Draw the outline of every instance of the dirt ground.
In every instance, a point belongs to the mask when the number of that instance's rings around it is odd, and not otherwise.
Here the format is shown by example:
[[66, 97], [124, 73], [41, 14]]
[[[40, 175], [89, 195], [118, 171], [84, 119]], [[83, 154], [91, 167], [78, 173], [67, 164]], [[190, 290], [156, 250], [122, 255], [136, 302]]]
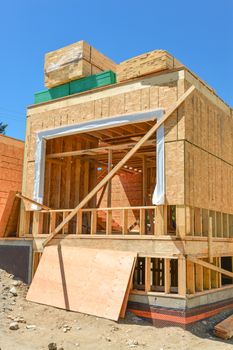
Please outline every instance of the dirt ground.
[[[56, 343], [57, 347], [50, 345], [50, 349], [65, 350], [76, 350], [74, 349], [92, 350], [109, 349], [113, 350], [134, 348], [139, 350], [143, 349], [147, 350], [165, 350], [178, 348], [180, 350], [202, 350], [216, 349], [223, 350], [233, 349], [233, 340], [227, 341], [220, 340], [213, 335], [213, 326], [232, 313], [232, 310], [195, 324], [190, 331], [185, 331], [177, 327], [156, 328], [132, 314], [128, 313], [126, 319], [118, 323], [104, 319], [97, 318], [92, 316], [71, 312], [29, 302], [25, 299], [28, 287], [4, 271], [0, 269], [0, 350], [36, 350], [49, 349], [49, 344]], [[11, 331], [10, 327], [19, 328]]]

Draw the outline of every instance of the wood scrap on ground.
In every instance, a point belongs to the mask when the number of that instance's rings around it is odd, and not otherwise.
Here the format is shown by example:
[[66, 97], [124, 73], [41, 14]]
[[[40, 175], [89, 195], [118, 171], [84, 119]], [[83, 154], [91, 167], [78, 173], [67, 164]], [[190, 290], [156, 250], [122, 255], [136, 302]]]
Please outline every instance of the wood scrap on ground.
[[227, 339], [229, 339], [233, 337], [233, 315], [231, 315], [231, 316], [221, 322], [214, 327], [214, 334], [219, 337], [226, 340]]

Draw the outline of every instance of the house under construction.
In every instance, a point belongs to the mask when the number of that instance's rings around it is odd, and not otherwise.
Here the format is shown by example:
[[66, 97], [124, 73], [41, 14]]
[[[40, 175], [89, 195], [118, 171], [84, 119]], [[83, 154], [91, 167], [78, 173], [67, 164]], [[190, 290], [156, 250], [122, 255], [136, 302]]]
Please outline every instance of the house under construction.
[[[233, 124], [232, 109], [216, 94], [214, 90], [166, 51], [158, 50], [116, 64], [83, 41], [46, 54], [45, 60], [45, 82], [48, 89], [35, 95], [35, 104], [28, 107], [20, 217], [20, 224], [16, 239], [32, 245], [32, 274], [36, 273], [27, 299], [83, 312], [91, 313], [111, 318], [107, 311], [114, 307], [110, 302], [121, 294], [121, 300], [114, 320], [124, 314], [126, 306], [137, 315], [151, 320], [155, 323], [188, 325], [196, 321], [213, 315], [233, 305]], [[96, 304], [105, 305], [104, 313], [98, 312]], [[89, 294], [96, 300], [90, 307]], [[101, 280], [105, 281], [105, 289], [101, 290]], [[62, 284], [63, 296], [57, 292]], [[12, 239], [4, 236], [5, 241]]]

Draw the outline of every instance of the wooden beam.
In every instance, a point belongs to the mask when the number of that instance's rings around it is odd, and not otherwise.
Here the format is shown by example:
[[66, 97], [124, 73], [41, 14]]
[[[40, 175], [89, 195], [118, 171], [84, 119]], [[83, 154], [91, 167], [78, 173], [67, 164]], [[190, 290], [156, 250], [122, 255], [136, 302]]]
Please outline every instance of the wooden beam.
[[165, 258], [164, 261], [164, 290], [165, 294], [169, 294], [171, 290], [171, 276], [170, 259]]
[[63, 227], [68, 222], [77, 214], [78, 210], [84, 207], [89, 201], [119, 170], [138, 150], [157, 130], [174, 112], [194, 91], [196, 87], [191, 86], [174, 104], [165, 114], [138, 142], [109, 173], [105, 177], [73, 210], [67, 217], [67, 218], [60, 223], [56, 228], [47, 238], [44, 243], [45, 247], [48, 243]]
[[204, 290], [203, 287], [203, 266], [196, 264], [195, 265], [195, 288], [196, 292], [202, 292]]
[[185, 296], [186, 294], [186, 260], [184, 256], [180, 256], [178, 259], [178, 294], [182, 296]]
[[[111, 204], [112, 200], [112, 183], [111, 179], [110, 179], [107, 184], [107, 207], [111, 207], [112, 203]], [[109, 174], [112, 168], [112, 150], [108, 150], [108, 172]]]
[[186, 271], [187, 287], [187, 292], [190, 294], [194, 294], [195, 292], [195, 276], [194, 263], [188, 260], [187, 261]]
[[208, 234], [208, 252], [209, 262], [212, 263], [213, 263], [213, 258], [212, 247], [213, 231], [213, 218], [211, 217], [209, 217]]
[[197, 258], [191, 257], [193, 256], [187, 256], [187, 259], [192, 262], [200, 265], [206, 268], [220, 273], [226, 276], [233, 278], [233, 272], [231, 272], [216, 266], [204, 261]]
[[36, 205], [40, 207], [45, 210], [50, 210], [52, 209], [48, 207], [29, 198], [25, 196], [20, 193], [16, 193], [16, 196], [31, 203]]
[[110, 210], [108, 210], [106, 216], [106, 233], [107, 235], [112, 234], [112, 211]]
[[151, 289], [151, 258], [149, 257], [145, 257], [145, 292], [149, 292]]
[[123, 234], [127, 234], [128, 232], [128, 211], [127, 209], [123, 209], [122, 214], [123, 212], [123, 218], [122, 222], [123, 220], [122, 228], [122, 232]]
[[[132, 143], [127, 143], [116, 145], [110, 145], [102, 147], [94, 148], [90, 148], [82, 150], [71, 151], [67, 152], [62, 152], [50, 154], [46, 156], [46, 160], [57, 158], [62, 158], [76, 156], [89, 155], [104, 154], [108, 153], [109, 150], [113, 150], [117, 151], [129, 149], [133, 148], [137, 143], [138, 142], [130, 142]], [[154, 140], [150, 140], [146, 142], [145, 141], [144, 146], [151, 146], [155, 145], [155, 141]]]

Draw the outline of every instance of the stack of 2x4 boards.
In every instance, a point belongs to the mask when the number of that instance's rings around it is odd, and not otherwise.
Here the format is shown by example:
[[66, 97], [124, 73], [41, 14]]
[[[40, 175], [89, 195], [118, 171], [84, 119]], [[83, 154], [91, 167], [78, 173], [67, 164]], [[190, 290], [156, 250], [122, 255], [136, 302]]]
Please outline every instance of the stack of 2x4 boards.
[[49, 89], [35, 94], [35, 103], [40, 103], [88, 90], [106, 85], [112, 84], [116, 82], [116, 75], [115, 75], [117, 64], [84, 41], [80, 41], [76, 43], [48, 53], [45, 56], [44, 74], [45, 86]]

